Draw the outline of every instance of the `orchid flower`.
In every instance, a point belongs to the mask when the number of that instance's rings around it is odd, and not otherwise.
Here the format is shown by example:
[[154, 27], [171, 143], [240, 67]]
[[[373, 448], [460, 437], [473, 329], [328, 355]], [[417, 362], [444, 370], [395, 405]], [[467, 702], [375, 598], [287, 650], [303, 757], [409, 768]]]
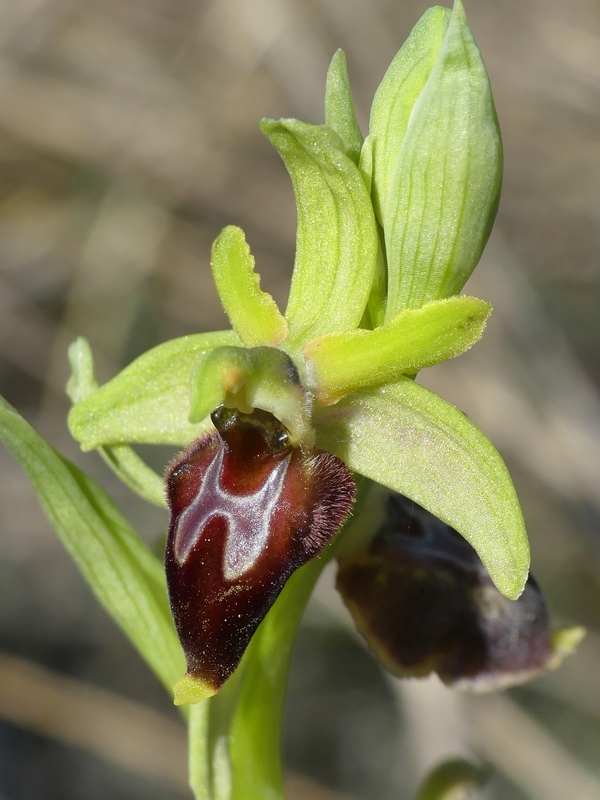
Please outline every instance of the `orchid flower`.
[[[508, 615], [520, 640], [518, 666], [505, 651], [498, 661], [503, 674], [549, 667], [553, 651], [543, 599], [529, 577], [529, 549], [522, 513], [509, 473], [493, 444], [460, 410], [416, 382], [419, 370], [464, 353], [480, 339], [492, 307], [485, 301], [460, 293], [478, 261], [490, 233], [499, 200], [502, 168], [502, 144], [487, 74], [459, 0], [451, 10], [436, 6], [424, 14], [391, 64], [375, 95], [366, 139], [356, 123], [343, 51], [336, 52], [327, 75], [324, 126], [289, 119], [261, 121], [261, 128], [281, 156], [293, 184], [298, 213], [296, 255], [286, 312], [263, 290], [243, 231], [227, 226], [212, 246], [213, 278], [232, 327], [227, 331], [191, 334], [148, 350], [105, 385], [97, 386], [89, 343], [80, 338], [70, 347], [69, 429], [85, 451], [96, 450], [133, 492], [170, 512], [165, 569], [100, 488], [50, 447], [6, 403], [0, 407], [0, 433], [26, 470], [50, 519], [99, 598], [181, 706], [190, 726], [190, 783], [197, 797], [245, 800], [283, 797], [279, 735], [287, 671], [295, 632], [314, 583], [329, 559], [339, 557], [338, 585], [365, 636], [386, 665], [398, 673], [435, 670], [452, 683], [465, 677], [461, 661], [450, 668], [440, 655], [395, 668], [418, 643], [406, 632], [423, 618], [413, 565], [430, 551], [400, 532], [401, 553], [384, 543], [386, 496], [400, 495], [427, 514], [453, 536], [455, 553], [434, 542], [448, 563], [465, 558], [465, 569]], [[132, 446], [155, 444], [183, 448], [162, 478], [143, 461]], [[467, 634], [462, 643], [471, 683], [497, 669], [482, 657], [474, 669]], [[535, 636], [522, 636], [521, 592], [535, 616]], [[436, 583], [439, 564], [428, 573], [428, 598], [447, 597]], [[465, 613], [476, 628], [481, 609], [464, 600]], [[376, 590], [382, 575], [390, 592]], [[405, 614], [390, 615], [402, 601]]]

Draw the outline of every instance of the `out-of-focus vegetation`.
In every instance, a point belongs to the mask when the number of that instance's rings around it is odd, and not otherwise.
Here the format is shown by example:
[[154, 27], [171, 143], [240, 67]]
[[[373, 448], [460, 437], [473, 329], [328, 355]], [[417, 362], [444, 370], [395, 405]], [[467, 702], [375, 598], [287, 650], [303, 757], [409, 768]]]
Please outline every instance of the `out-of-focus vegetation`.
[[[293, 116], [320, 123], [326, 66], [337, 46], [346, 49], [359, 118], [365, 124], [371, 96], [387, 65], [428, 2], [401, 0], [2, 0], [0, 10], [0, 391], [54, 443], [109, 488], [150, 543], [159, 539], [167, 517], [125, 493], [95, 456], [80, 454], [66, 431], [66, 345], [79, 333], [91, 339], [102, 380], [150, 346], [173, 336], [226, 326], [208, 269], [210, 243], [225, 224], [244, 227], [265, 284], [283, 307], [293, 260], [295, 219], [292, 191], [279, 157], [258, 130], [258, 116]], [[400, 683], [384, 676], [356, 638], [325, 574], [299, 641], [289, 700], [287, 748], [291, 798], [411, 799], [422, 774], [444, 755], [488, 760], [496, 770], [484, 794], [491, 800], [600, 799], [600, 243], [600, 6], [590, 0], [471, 0], [466, 10], [491, 75], [505, 146], [504, 190], [496, 230], [468, 291], [493, 300], [495, 311], [483, 341], [467, 355], [419, 377], [472, 417], [499, 447], [514, 474], [532, 539], [534, 572], [546, 590], [556, 621], [587, 624], [590, 636], [558, 672], [518, 690], [490, 697], [464, 697], [432, 681]], [[0, 451], [0, 797], [7, 800], [154, 799], [186, 797], [183, 734], [168, 698], [94, 601], [38, 510], [26, 480], [5, 451]], [[171, 454], [148, 454], [158, 467]]]

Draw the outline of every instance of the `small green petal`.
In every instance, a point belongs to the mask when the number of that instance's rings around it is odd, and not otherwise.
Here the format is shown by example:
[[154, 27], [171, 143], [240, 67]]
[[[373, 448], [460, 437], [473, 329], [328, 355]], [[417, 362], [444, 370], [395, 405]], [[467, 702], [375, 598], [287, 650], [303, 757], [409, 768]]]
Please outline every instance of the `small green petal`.
[[297, 242], [295, 264], [288, 304], [285, 315], [289, 326], [289, 337], [283, 345], [292, 354], [312, 337], [340, 330], [351, 330], [358, 327], [367, 303], [375, 270], [378, 244], [376, 226], [369, 193], [359, 169], [344, 152], [344, 144], [337, 134], [325, 126], [312, 125], [294, 120], [262, 120], [261, 128], [279, 152], [292, 179], [298, 211]]
[[387, 226], [389, 221], [385, 215], [387, 200], [394, 177], [400, 149], [407, 131], [410, 117], [416, 102], [428, 79], [438, 56], [450, 19], [450, 13], [448, 9], [437, 6], [427, 10], [416, 24], [408, 38], [392, 62], [375, 95], [370, 116], [369, 134], [376, 140], [372, 143], [374, 153], [373, 176], [374, 204], [381, 225]]
[[409, 497], [455, 529], [474, 547], [500, 592], [515, 600], [523, 589], [529, 570], [529, 547], [521, 510], [510, 476], [498, 452], [484, 434], [454, 406], [408, 378], [396, 382], [374, 389], [359, 391], [341, 400], [337, 405], [326, 408], [316, 407], [312, 418], [317, 430], [317, 445], [343, 459], [350, 469]]
[[68, 417], [69, 430], [85, 451], [105, 445], [129, 443], [186, 445], [212, 426], [209, 419], [197, 425], [188, 423], [192, 375], [201, 357], [216, 346], [238, 344], [238, 339], [232, 331], [192, 335], [169, 341], [144, 353], [114, 378], [74, 405]]
[[480, 339], [491, 310], [490, 304], [476, 298], [463, 295], [426, 304], [423, 308], [403, 311], [389, 324], [371, 331], [363, 330], [333, 334], [313, 340], [304, 347], [308, 385], [322, 405], [330, 405], [349, 393], [368, 386], [374, 386], [396, 380], [403, 374], [413, 375], [421, 369], [462, 354]]
[[211, 264], [214, 279], [221, 301], [234, 329], [244, 346], [279, 345], [287, 337], [287, 324], [270, 294], [263, 292], [260, 288], [260, 278], [255, 271], [255, 261], [246, 242], [243, 230], [234, 226], [227, 226], [213, 243]]
[[344, 144], [346, 153], [354, 163], [358, 164], [363, 142], [363, 138], [355, 116], [347, 68], [346, 56], [343, 50], [338, 49], [332, 58], [327, 75], [325, 99], [325, 124], [339, 135]]
[[392, 320], [403, 308], [417, 308], [429, 301], [453, 295], [460, 291], [476, 265], [489, 236], [498, 205], [502, 170], [502, 144], [488, 78], [482, 59], [467, 24], [461, 2], [457, 0], [438, 58], [411, 114], [408, 127], [400, 149], [393, 178], [383, 212], [389, 278], [386, 320]]

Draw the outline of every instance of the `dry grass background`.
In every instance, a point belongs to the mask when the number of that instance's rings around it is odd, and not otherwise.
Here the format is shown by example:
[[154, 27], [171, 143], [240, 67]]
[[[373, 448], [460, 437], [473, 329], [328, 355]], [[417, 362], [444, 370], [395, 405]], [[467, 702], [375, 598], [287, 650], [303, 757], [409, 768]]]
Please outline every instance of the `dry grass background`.
[[[390, 60], [428, 3], [408, 0], [1, 0], [0, 13], [0, 390], [56, 445], [105, 484], [151, 542], [166, 526], [163, 515], [129, 498], [93, 456], [81, 456], [65, 429], [66, 346], [77, 333], [91, 339], [101, 379], [107, 379], [139, 352], [170, 337], [226, 325], [208, 272], [209, 246], [221, 227], [232, 222], [245, 228], [266, 288], [284, 305], [294, 250], [295, 215], [291, 188], [279, 157], [257, 130], [259, 116], [292, 116], [320, 123], [326, 66], [337, 46], [346, 49], [360, 122], [365, 126], [371, 98]], [[410, 798], [422, 773], [443, 755], [471, 754], [494, 763], [496, 773], [484, 795], [499, 800], [600, 799], [600, 266], [600, 5], [593, 0], [470, 0], [466, 10], [491, 75], [505, 143], [505, 183], [497, 227], [470, 290], [496, 303], [484, 341], [464, 358], [422, 374], [423, 381], [459, 405], [492, 437], [509, 463], [522, 498], [533, 546], [534, 568], [558, 621], [587, 623], [591, 636], [561, 671], [531, 686], [492, 698], [463, 698], [430, 681], [401, 684], [384, 678], [353, 634], [327, 580], [320, 587], [301, 635], [291, 681], [287, 743], [291, 797]], [[172, 766], [182, 761], [180, 730], [167, 698], [93, 600], [48, 528], [22, 475], [2, 450], [0, 569], [0, 759], [0, 800], [58, 800], [186, 797], [185, 786]]]

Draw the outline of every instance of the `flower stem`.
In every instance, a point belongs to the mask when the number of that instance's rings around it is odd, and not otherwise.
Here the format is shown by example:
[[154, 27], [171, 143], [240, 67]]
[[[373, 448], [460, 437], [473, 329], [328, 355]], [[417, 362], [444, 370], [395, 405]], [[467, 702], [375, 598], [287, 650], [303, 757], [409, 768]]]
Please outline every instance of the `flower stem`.
[[307, 564], [292, 576], [253, 639], [245, 657], [246, 663], [236, 710], [230, 729], [229, 746], [233, 775], [231, 800], [281, 800], [284, 796], [281, 752], [282, 722], [287, 679], [296, 632], [312, 590], [328, 559], [324, 556]]

